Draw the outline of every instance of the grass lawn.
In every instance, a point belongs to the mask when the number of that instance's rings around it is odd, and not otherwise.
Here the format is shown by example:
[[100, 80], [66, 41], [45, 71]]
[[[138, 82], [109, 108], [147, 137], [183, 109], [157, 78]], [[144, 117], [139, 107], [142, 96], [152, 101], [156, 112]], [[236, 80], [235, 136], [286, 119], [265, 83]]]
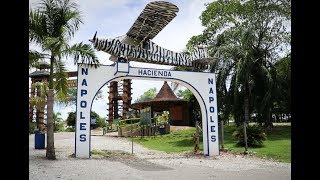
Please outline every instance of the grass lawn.
[[[257, 157], [271, 158], [277, 161], [286, 162], [291, 162], [291, 126], [275, 126], [272, 130], [266, 132], [267, 136], [267, 140], [264, 143], [264, 147], [258, 148], [249, 148], [249, 150], [254, 152]], [[148, 148], [167, 152], [168, 153], [189, 151], [190, 153], [194, 148], [194, 144], [193, 135], [195, 132], [195, 128], [185, 130], [181, 130], [164, 135], [158, 135], [154, 138], [155, 137], [134, 138], [134, 141]], [[232, 135], [236, 127], [232, 124], [228, 125], [230, 126], [224, 125], [225, 138], [224, 147], [233, 152], [243, 152], [245, 148], [241, 147], [236, 147], [236, 143], [237, 141]], [[204, 149], [203, 148], [202, 143], [202, 138], [200, 138], [200, 150]]]
[[[168, 152], [166, 153], [180, 152], [189, 151], [193, 151], [194, 147], [194, 144], [193, 135], [195, 132], [195, 128], [191, 128], [186, 130], [181, 130], [174, 132], [169, 133], [171, 134], [159, 135], [155, 137], [134, 138], [134, 141], [139, 143], [148, 148]], [[201, 141], [200, 148], [201, 149], [203, 148], [202, 143], [202, 138], [199, 140]]]
[[[257, 156], [266, 158], [270, 158], [278, 161], [287, 162], [291, 162], [291, 126], [274, 126], [272, 130], [268, 131], [266, 131], [267, 136], [267, 140], [265, 141], [264, 142], [264, 147], [258, 148], [249, 148], [249, 151], [254, 151]], [[232, 137], [232, 134], [236, 128], [233, 124], [229, 126], [225, 126], [225, 142], [224, 144], [225, 148], [234, 152], [243, 152], [245, 148], [241, 147], [236, 147], [236, 144], [237, 140]]]

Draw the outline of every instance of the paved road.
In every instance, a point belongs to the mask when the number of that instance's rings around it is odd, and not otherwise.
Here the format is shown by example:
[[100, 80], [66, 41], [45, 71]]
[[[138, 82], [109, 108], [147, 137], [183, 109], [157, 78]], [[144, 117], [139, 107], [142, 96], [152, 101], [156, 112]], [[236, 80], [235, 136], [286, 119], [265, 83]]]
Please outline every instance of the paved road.
[[29, 180], [51, 180], [55, 179], [78, 180], [86, 180], [90, 179], [99, 180], [123, 180], [127, 179], [134, 180], [193, 180], [195, 179], [200, 180], [204, 179], [227, 180], [287, 180], [291, 179], [291, 163], [282, 163], [263, 160], [257, 158], [223, 153], [219, 156], [210, 158], [201, 156], [189, 156], [185, 154], [169, 154], [157, 151], [147, 149], [137, 144], [134, 144], [134, 155], [130, 155], [131, 151], [131, 142], [124, 138], [106, 136], [102, 136], [97, 133], [92, 137], [91, 144], [92, 149], [101, 150], [107, 150], [111, 152], [126, 152], [125, 156], [116, 156], [108, 158], [95, 155], [90, 159], [76, 159], [71, 156], [74, 152], [74, 133], [55, 133], [55, 143], [57, 160], [52, 161], [45, 158], [45, 150], [38, 150], [34, 149], [34, 135], [29, 135]]

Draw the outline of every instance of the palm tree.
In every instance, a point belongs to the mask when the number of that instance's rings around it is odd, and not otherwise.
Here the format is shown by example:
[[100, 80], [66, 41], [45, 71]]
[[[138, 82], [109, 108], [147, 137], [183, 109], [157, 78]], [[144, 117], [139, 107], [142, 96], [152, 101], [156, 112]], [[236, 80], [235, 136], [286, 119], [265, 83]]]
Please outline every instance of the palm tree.
[[[74, 35], [74, 34], [79, 28], [80, 23], [82, 23], [81, 19], [80, 12], [77, 8], [77, 4], [69, 0], [41, 0], [37, 9], [29, 11], [29, 40], [30, 42], [40, 46], [43, 53], [34, 51], [29, 53], [37, 56], [30, 56], [35, 58], [30, 61], [33, 63], [42, 58], [50, 58], [50, 64], [49, 89], [48, 95], [47, 116], [47, 140], [46, 157], [49, 159], [56, 159], [54, 145], [53, 113], [54, 95], [54, 88], [56, 91], [57, 95], [61, 98], [67, 94], [67, 89], [66, 76], [63, 59], [73, 55], [74, 63], [75, 65], [80, 59], [82, 63], [86, 63], [91, 65], [98, 66], [99, 63], [93, 49], [90, 45], [81, 43], [69, 46], [68, 42]], [[55, 79], [55, 87], [54, 84], [54, 77]]]

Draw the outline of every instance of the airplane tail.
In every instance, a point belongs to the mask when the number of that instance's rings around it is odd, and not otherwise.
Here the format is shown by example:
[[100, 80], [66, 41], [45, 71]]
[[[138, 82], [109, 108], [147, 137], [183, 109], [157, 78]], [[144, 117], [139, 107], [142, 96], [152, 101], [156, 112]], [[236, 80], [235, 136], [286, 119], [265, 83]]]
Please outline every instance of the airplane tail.
[[97, 31], [96, 32], [93, 38], [94, 39], [89, 39], [89, 41], [93, 43], [96, 39]]

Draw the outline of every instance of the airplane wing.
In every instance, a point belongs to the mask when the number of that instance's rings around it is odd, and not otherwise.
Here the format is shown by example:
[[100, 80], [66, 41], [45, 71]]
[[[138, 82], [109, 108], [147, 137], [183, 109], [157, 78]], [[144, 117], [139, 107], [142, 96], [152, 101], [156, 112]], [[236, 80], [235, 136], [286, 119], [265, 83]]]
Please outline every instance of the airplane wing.
[[[154, 1], [149, 3], [148, 3], [133, 24], [126, 34], [117, 38], [123, 43], [129, 44], [134, 46], [138, 46], [142, 44], [147, 40], [152, 39], [174, 18], [179, 10], [177, 6], [169, 2], [161, 1]], [[114, 61], [118, 59], [115, 55], [111, 55], [109, 60]]]
[[177, 6], [169, 2], [161, 1], [154, 1], [147, 4], [144, 9], [126, 34], [128, 37], [134, 39], [135, 43], [140, 43], [153, 38], [176, 16], [176, 14], [179, 10]]

